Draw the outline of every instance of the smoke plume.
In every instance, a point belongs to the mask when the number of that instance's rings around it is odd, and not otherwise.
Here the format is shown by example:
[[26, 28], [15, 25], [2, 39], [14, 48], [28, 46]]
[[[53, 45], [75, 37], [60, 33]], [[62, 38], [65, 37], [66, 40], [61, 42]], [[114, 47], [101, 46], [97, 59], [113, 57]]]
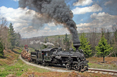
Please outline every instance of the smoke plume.
[[30, 41], [31, 46], [33, 44], [42, 44], [47, 46], [48, 45], [54, 46], [54, 44], [50, 42], [45, 43], [40, 41], [40, 40], [35, 41], [34, 39], [34, 41]]
[[69, 30], [72, 35], [72, 38], [74, 43], [78, 43], [80, 42], [78, 36], [76, 28], [76, 24], [75, 23], [72, 19], [73, 18], [73, 14], [72, 12], [66, 4], [64, 0], [19, 0], [19, 6], [22, 8], [27, 8], [31, 10], [34, 10], [36, 13], [34, 17], [34, 22], [42, 21], [41, 24], [42, 22], [45, 23], [53, 22], [57, 24], [62, 24]]

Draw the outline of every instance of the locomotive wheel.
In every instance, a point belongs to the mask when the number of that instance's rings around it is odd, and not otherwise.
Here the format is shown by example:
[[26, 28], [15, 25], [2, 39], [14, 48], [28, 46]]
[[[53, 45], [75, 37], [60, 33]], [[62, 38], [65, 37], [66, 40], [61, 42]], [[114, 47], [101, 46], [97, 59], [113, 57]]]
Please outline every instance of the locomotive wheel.
[[66, 64], [66, 68], [69, 70], [71, 70], [71, 65], [70, 64]]
[[34, 59], [34, 63], [37, 63], [36, 59], [35, 61]]
[[84, 67], [84, 65], [82, 65], [82, 70]]
[[35, 59], [31, 59], [31, 62], [35, 61], [33, 60]]
[[85, 67], [85, 71], [88, 71], [88, 67]]
[[46, 62], [46, 66], [49, 66], [51, 64], [47, 63]]
[[46, 63], [43, 61], [42, 65], [45, 66], [46, 66]]
[[80, 65], [78, 71], [81, 72], [81, 67]]
[[36, 64], [39, 64], [38, 60], [37, 62], [36, 60]]
[[79, 69], [78, 68], [78, 64], [76, 62], [74, 65], [74, 70], [78, 71]]

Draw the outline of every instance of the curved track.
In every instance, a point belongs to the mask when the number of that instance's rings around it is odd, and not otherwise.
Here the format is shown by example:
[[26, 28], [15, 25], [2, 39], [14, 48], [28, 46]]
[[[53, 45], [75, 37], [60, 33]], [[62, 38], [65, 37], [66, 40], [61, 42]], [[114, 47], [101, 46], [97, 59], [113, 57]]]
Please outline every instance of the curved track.
[[[21, 55], [18, 57], [25, 63], [29, 65], [34, 66], [36, 67], [45, 69], [56, 72], [73, 72], [75, 70], [68, 70], [64, 68], [60, 68], [59, 66], [59, 68], [55, 67], [47, 67], [39, 65], [32, 63], [25, 61], [27, 60], [22, 59]], [[117, 76], [117, 70], [115, 70], [103, 69], [89, 68], [87, 72], [94, 73], [108, 74], [115, 76]], [[76, 70], [76, 72], [77, 72], [77, 71]]]

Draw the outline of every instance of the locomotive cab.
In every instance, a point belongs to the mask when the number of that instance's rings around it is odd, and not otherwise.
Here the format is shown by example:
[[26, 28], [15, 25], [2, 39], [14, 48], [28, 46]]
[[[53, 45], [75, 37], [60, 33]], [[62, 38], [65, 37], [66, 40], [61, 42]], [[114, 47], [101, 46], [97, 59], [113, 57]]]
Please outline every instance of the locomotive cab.
[[53, 52], [57, 50], [57, 48], [45, 48], [47, 49], [43, 49], [42, 52], [42, 58], [43, 56], [42, 60], [45, 62], [51, 62], [52, 58], [52, 56]]

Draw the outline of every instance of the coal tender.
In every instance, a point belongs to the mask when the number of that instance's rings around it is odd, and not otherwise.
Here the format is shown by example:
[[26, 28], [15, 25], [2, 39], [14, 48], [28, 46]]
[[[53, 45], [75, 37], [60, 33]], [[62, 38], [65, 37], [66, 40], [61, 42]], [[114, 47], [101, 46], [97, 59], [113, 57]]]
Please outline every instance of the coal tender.
[[45, 66], [46, 65], [51, 65], [49, 64], [53, 65], [52, 64], [56, 65], [54, 64], [59, 65], [57, 64], [61, 65], [65, 65], [67, 69], [71, 70], [71, 69], [79, 71], [83, 71], [88, 70], [88, 63], [87, 65], [88, 62], [85, 58], [82, 50], [76, 50], [76, 52], [73, 52], [73, 50], [66, 51], [62, 51], [62, 49], [60, 48], [48, 48], [44, 49], [41, 51], [36, 50], [36, 52], [31, 52], [31, 61], [33, 61], [37, 63], [38, 64], [39, 63]]

